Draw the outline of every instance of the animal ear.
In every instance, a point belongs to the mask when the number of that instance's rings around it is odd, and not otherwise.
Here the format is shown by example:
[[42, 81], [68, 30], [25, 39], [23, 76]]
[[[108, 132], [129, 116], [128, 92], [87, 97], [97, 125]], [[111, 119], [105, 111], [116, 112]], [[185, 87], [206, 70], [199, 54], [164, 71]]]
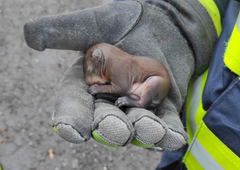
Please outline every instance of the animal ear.
[[102, 57], [102, 53], [101, 50], [97, 49], [92, 52], [92, 57], [95, 59], [99, 61], [101, 61], [103, 56]]

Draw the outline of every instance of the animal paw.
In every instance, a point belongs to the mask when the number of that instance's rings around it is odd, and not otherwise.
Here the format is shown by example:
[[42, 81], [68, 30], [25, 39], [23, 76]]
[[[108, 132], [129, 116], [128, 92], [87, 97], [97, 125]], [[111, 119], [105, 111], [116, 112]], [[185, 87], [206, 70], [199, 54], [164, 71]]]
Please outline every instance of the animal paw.
[[86, 91], [92, 95], [94, 95], [100, 92], [101, 86], [102, 85], [94, 84], [90, 86], [89, 86], [88, 90]]
[[124, 96], [123, 97], [119, 97], [115, 102], [114, 105], [118, 107], [127, 106], [128, 104], [128, 97]]

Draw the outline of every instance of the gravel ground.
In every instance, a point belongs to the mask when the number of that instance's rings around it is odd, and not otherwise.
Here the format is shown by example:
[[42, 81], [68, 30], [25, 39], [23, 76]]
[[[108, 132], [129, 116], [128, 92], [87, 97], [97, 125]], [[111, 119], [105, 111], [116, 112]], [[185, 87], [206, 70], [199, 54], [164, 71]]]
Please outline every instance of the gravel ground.
[[1, 25], [0, 30], [0, 97], [0, 162], [3, 164], [4, 170], [63, 170], [79, 169], [88, 170], [148, 170], [155, 169], [161, 157], [161, 152], [151, 151], [131, 145], [118, 149], [104, 146], [92, 140], [78, 145], [67, 142], [57, 135], [51, 128], [51, 118], [57, 89], [64, 73], [77, 56], [77, 52], [72, 51], [54, 50], [46, 50], [42, 52], [35, 51], [27, 46], [24, 41], [22, 27], [27, 20], [50, 14], [57, 14], [92, 7], [111, 2], [110, 0], [71, 0], [67, 1], [55, 0], [0, 0], [0, 21]]

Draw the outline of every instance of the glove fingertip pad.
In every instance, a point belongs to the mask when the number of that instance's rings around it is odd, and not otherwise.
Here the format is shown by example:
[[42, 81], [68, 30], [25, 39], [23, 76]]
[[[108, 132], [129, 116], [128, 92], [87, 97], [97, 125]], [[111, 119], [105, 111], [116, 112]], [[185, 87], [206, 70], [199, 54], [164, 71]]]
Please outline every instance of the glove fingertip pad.
[[60, 136], [64, 139], [72, 143], [77, 143], [75, 144], [84, 142], [88, 139], [86, 139], [79, 134], [71, 125], [65, 124], [59, 124], [55, 126], [53, 126], [53, 130]]

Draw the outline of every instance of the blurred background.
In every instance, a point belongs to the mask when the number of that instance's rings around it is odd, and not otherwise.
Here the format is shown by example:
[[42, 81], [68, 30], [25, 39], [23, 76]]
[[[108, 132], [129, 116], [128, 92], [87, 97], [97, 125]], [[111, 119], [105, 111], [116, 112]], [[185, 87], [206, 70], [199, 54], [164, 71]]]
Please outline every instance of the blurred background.
[[51, 127], [51, 118], [55, 99], [55, 95], [64, 73], [77, 56], [77, 51], [51, 50], [47, 50], [40, 52], [31, 49], [25, 44], [23, 36], [23, 25], [27, 20], [43, 16], [69, 12], [71, 11], [84, 9], [112, 2], [112, 0], [70, 0], [66, 1], [60, 0], [0, 0], [0, 162], [3, 166], [5, 170], [95, 170], [154, 170], [160, 160], [161, 152], [152, 151], [131, 145], [118, 149], [105, 146], [98, 143], [93, 140], [80, 144], [72, 144], [64, 140], [55, 133]]

